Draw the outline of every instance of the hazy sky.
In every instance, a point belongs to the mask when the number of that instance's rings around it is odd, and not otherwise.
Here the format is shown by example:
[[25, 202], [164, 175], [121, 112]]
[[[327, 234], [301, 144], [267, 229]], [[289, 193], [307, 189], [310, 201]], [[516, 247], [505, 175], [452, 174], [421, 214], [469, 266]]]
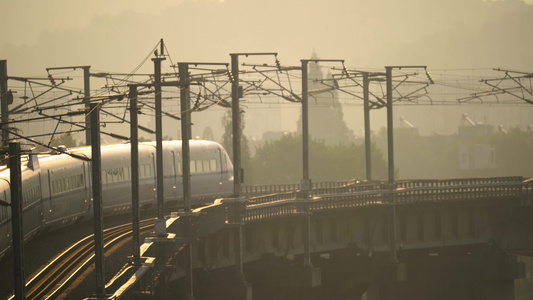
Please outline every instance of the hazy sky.
[[[90, 0], [8, 0], [0, 2], [0, 59], [8, 59], [8, 75], [16, 76], [46, 75], [45, 67], [91, 65], [91, 71], [130, 72], [152, 53], [152, 49], [163, 37], [173, 63], [194, 61], [207, 62], [229, 62], [231, 52], [278, 52], [281, 65], [300, 65], [300, 59], [309, 58], [314, 51], [321, 58], [345, 59], [347, 67], [383, 69], [386, 65], [427, 65], [430, 70], [500, 68], [533, 72], [533, 0], [431, 0], [173, 0]], [[353, 108], [354, 112], [345, 110], [345, 119], [354, 132], [360, 129], [361, 117], [353, 117], [361, 108]], [[292, 117], [282, 123], [282, 129], [294, 130], [297, 117]], [[152, 72], [152, 63], [146, 63], [145, 72]], [[296, 105], [290, 114], [297, 115], [300, 111]], [[409, 113], [420, 116], [416, 110], [410, 109]], [[416, 120], [406, 115], [411, 122], [416, 124]], [[444, 118], [441, 123], [449, 122]]]
[[10, 75], [41, 74], [46, 66], [91, 65], [94, 69], [116, 71], [130, 71], [149, 54], [160, 38], [164, 39], [174, 61], [229, 61], [229, 52], [277, 51], [283, 65], [298, 65], [300, 59], [309, 57], [314, 50], [322, 58], [343, 58], [350, 67], [381, 67], [392, 64], [424, 64], [434, 68], [458, 68], [501, 67], [531, 71], [533, 67], [533, 0], [484, 1], [480, 0], [374, 0], [290, 0], [160, 0], [156, 1], [124, 0], [105, 1], [59, 0], [36, 1], [20, 0], [0, 2], [0, 23], [2, 30], [0, 45], [0, 59], [7, 59]]

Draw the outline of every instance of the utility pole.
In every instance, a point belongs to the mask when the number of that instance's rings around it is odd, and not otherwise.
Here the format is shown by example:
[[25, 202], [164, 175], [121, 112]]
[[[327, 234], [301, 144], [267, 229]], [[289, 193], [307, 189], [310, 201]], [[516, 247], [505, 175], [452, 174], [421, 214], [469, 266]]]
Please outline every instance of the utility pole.
[[234, 183], [234, 198], [240, 198], [241, 182], [241, 177], [242, 173], [241, 168], [241, 134], [240, 125], [241, 121], [240, 114], [240, 106], [239, 99], [241, 99], [239, 81], [239, 54], [230, 54], [231, 58], [232, 89], [231, 91], [232, 99], [232, 116], [233, 150]]
[[[163, 148], [162, 133], [163, 129], [162, 124], [162, 103], [161, 70], [161, 62], [166, 59], [164, 56], [164, 46], [163, 39], [160, 40], [160, 53], [155, 52], [156, 57], [151, 59], [154, 63], [155, 104], [156, 143], [156, 186], [157, 218], [155, 222], [155, 234], [160, 237], [167, 237], [167, 232], [165, 218], [164, 204], [163, 161]], [[157, 248], [157, 254], [156, 263], [160, 269], [162, 281], [160, 281], [159, 292], [162, 294], [158, 297], [166, 298], [166, 291], [167, 293], [165, 274], [166, 274], [165, 263], [166, 252], [164, 243], [158, 243]]]
[[241, 120], [240, 115], [240, 105], [239, 100], [242, 96], [242, 91], [239, 84], [239, 56], [253, 56], [270, 55], [277, 56], [277, 53], [272, 52], [268, 53], [230, 53], [231, 59], [232, 92], [231, 90], [232, 100], [232, 122], [233, 144], [233, 155], [234, 177], [234, 197], [239, 198], [241, 194], [241, 185], [243, 181], [243, 174], [241, 164], [241, 137], [242, 133], [240, 129]]
[[155, 95], [155, 112], [156, 134], [156, 179], [157, 207], [157, 217], [155, 229], [157, 235], [166, 235], [166, 228], [164, 216], [164, 206], [163, 165], [162, 124], [162, 103], [161, 71], [161, 62], [166, 59], [164, 56], [164, 45], [162, 39], [160, 43], [161, 47], [161, 54], [151, 60], [154, 62], [154, 73]]
[[189, 81], [189, 73], [188, 64], [184, 63], [179, 63], [178, 68], [180, 83], [180, 96], [181, 116], [182, 148], [182, 167], [183, 189], [183, 196], [186, 221], [188, 229], [187, 232], [188, 246], [186, 250], [187, 258], [185, 270], [186, 270], [186, 300], [194, 300], [193, 260], [193, 226], [192, 228], [193, 217], [191, 213], [191, 200], [190, 165], [190, 151], [189, 147], [191, 120], [189, 92], [189, 86], [187, 85]]
[[100, 128], [100, 122], [99, 117], [101, 104], [97, 103], [91, 103], [90, 108], [91, 130], [91, 150], [92, 180], [93, 203], [94, 223], [95, 257], [96, 289], [96, 297], [99, 299], [104, 299], [106, 294], [105, 291], [105, 271], [104, 250], [103, 227], [104, 229], [103, 218], [102, 191], [101, 186], [101, 167]]
[[186, 85], [189, 80], [188, 69], [188, 64], [184, 63], [178, 63], [178, 69], [180, 81], [180, 101], [181, 111], [182, 153], [182, 160], [183, 192], [183, 199], [185, 212], [191, 212], [191, 198], [190, 169], [190, 158], [189, 141], [191, 138], [190, 133], [191, 119], [189, 92], [189, 87]]
[[309, 142], [308, 107], [308, 66], [309, 60], [301, 60], [302, 84], [302, 128], [303, 150], [303, 178], [301, 183], [301, 187], [302, 191], [306, 193], [306, 197], [308, 197], [311, 188], [311, 184], [309, 176], [309, 148], [308, 150]]
[[231, 72], [232, 88], [231, 92], [232, 98], [232, 116], [233, 146], [234, 187], [234, 208], [238, 209], [236, 229], [236, 237], [235, 241], [237, 273], [238, 281], [246, 284], [243, 265], [243, 241], [242, 218], [242, 214], [244, 207], [244, 199], [241, 199], [241, 183], [243, 182], [241, 162], [241, 137], [242, 133], [240, 127], [241, 123], [240, 112], [240, 105], [239, 100], [242, 96], [242, 91], [239, 84], [239, 56], [243, 55], [247, 57], [249, 56], [270, 55], [277, 56], [277, 53], [230, 53], [231, 61]]
[[188, 260], [186, 268], [186, 279], [187, 285], [186, 300], [194, 300], [193, 260], [193, 251], [194, 243], [197, 237], [195, 232], [194, 225], [198, 216], [197, 213], [192, 212], [191, 201], [190, 159], [190, 140], [192, 136], [191, 124], [190, 91], [191, 82], [189, 74], [189, 65], [223, 65], [227, 67], [228, 63], [212, 63], [190, 62], [178, 63], [178, 67], [180, 95], [182, 144], [182, 167], [183, 189], [184, 212], [181, 216], [187, 219], [188, 233], [187, 239], [188, 241], [187, 256]]
[[387, 101], [386, 105], [387, 111], [387, 133], [388, 155], [388, 178], [390, 184], [394, 183], [395, 179], [394, 170], [395, 167], [394, 162], [394, 148], [393, 125], [393, 98], [392, 69], [397, 68], [397, 69], [408, 68], [422, 68], [427, 69], [427, 66], [386, 66], [386, 85]]
[[139, 160], [138, 137], [138, 109], [137, 86], [133, 85], [129, 85], [130, 113], [130, 145], [131, 149], [130, 152], [131, 157], [130, 161], [131, 165], [132, 201], [132, 222], [133, 236], [132, 240], [133, 248], [133, 265], [140, 265], [141, 260], [140, 257], [140, 226], [139, 187]]
[[86, 145], [91, 145], [91, 132], [90, 134], [91, 119], [88, 113], [90, 110], [90, 66], [83, 66], [84, 76], [84, 107], [86, 115], [85, 118], [85, 124], [86, 128], [85, 135], [85, 141]]
[[393, 90], [392, 79], [392, 69], [396, 68], [400, 69], [405, 68], [428, 68], [425, 66], [386, 66], [386, 85], [387, 101], [386, 105], [387, 109], [387, 133], [388, 155], [388, 173], [390, 188], [390, 201], [392, 209], [391, 214], [391, 222], [389, 239], [390, 247], [390, 261], [396, 263], [398, 262], [397, 258], [396, 243], [396, 198], [394, 192], [395, 192], [394, 159], [394, 149], [393, 126], [393, 98], [392, 94]]
[[16, 141], [9, 143], [9, 157], [10, 177], [11, 199], [12, 228], [13, 242], [14, 271], [15, 283], [15, 299], [19, 300], [26, 299], [25, 279], [24, 270], [24, 256], [23, 233], [22, 195], [21, 165], [20, 158], [20, 143]]
[[309, 200], [310, 192], [312, 188], [311, 185], [311, 181], [309, 177], [309, 138], [308, 115], [308, 66], [309, 60], [301, 60], [302, 82], [302, 122], [303, 156], [303, 178], [301, 182], [301, 196], [306, 203], [304, 204], [306, 216], [305, 215], [304, 234], [304, 258], [303, 267], [312, 268], [310, 248], [311, 236], [311, 232]]
[[392, 87], [392, 67], [386, 67], [386, 90], [387, 100], [386, 104], [387, 122], [387, 138], [388, 152], [387, 150], [388, 158], [388, 176], [389, 184], [392, 184], [394, 181], [394, 149], [393, 126], [393, 113], [392, 106], [393, 108]]
[[[8, 126], [9, 119], [8, 102], [8, 87], [7, 64], [7, 60], [0, 60], [0, 95], [1, 117], [2, 127]], [[6, 148], [8, 147], [9, 133], [6, 128], [0, 132], [1, 134], [2, 146]]]
[[372, 178], [372, 174], [371, 153], [371, 142], [370, 119], [370, 114], [369, 91], [369, 72], [363, 72], [363, 89], [364, 111], [364, 123], [365, 145], [365, 150], [366, 172], [366, 180], [371, 182]]

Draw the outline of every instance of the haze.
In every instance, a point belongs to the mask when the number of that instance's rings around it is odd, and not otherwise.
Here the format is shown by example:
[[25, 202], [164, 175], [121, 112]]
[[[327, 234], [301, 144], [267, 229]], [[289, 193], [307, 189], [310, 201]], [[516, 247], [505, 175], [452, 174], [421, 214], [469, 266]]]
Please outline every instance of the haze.
[[103, 1], [63, 1], [59, 0], [39, 1], [2, 1], [0, 12], [2, 35], [0, 42], [0, 57], [8, 60], [10, 75], [42, 74], [45, 67], [87, 64], [98, 70], [130, 71], [145, 57], [160, 38], [164, 39], [173, 59], [177, 61], [229, 61], [229, 52], [275, 51], [279, 53], [281, 62], [286, 65], [297, 65], [300, 59], [309, 57], [314, 50], [321, 57], [345, 59], [348, 66], [380, 68], [386, 65], [411, 64], [424, 64], [434, 68], [459, 68], [502, 67], [527, 71], [533, 69], [531, 50], [533, 45], [533, 1], [506, 0], [502, 1], [462, 0], [433, 1], [421, 0], [384, 0], [376, 1], [342, 0], [321, 1], [315, 0], [269, 1], [247, 0]]
[[[45, 67], [91, 65], [91, 72], [131, 72], [146, 58], [150, 56], [154, 46], [163, 38], [172, 61], [164, 65], [165, 71], [171, 71], [170, 63], [195, 61], [206, 62], [229, 62], [229, 54], [237, 52], [278, 52], [281, 65], [300, 65], [300, 59], [308, 58], [315, 52], [319, 58], [345, 59], [347, 67], [381, 70], [388, 65], [427, 65], [429, 70], [437, 70], [442, 74], [458, 70], [490, 70], [497, 67], [528, 72], [533, 72], [533, 0], [509, 0], [499, 1], [465, 0], [432, 1], [422, 0], [380, 0], [376, 1], [344, 0], [321, 1], [317, 0], [268, 1], [248, 0], [164, 0], [154, 1], [126, 0], [104, 1], [59, 0], [39, 1], [3, 1], [0, 5], [0, 23], [2, 30], [0, 45], [0, 59], [7, 59], [9, 76], [46, 75]], [[467, 113], [474, 120], [508, 128], [516, 126], [523, 128], [530, 124], [533, 112], [530, 108], [486, 107], [458, 107], [414, 107], [395, 109], [395, 126], [400, 126], [398, 117], [403, 116], [424, 134], [439, 133], [448, 134], [456, 132], [463, 113]], [[300, 106], [283, 106], [278, 123], [269, 121], [272, 117], [272, 109], [247, 107], [245, 134], [254, 139], [260, 140], [264, 131], [296, 131]], [[202, 112], [202, 117], [195, 117], [194, 135], [201, 133], [208, 125], [213, 131], [218, 141], [222, 133], [220, 122], [223, 108], [215, 112]], [[357, 137], [362, 137], [362, 107], [344, 105], [344, 121]], [[373, 114], [372, 128], [376, 133], [384, 124], [384, 109]], [[140, 71], [153, 72], [152, 63], [146, 63]], [[439, 93], [430, 95], [433, 100], [441, 100]], [[341, 104], [345, 104], [346, 95], [342, 95]], [[173, 131], [167, 135], [175, 138], [177, 134]], [[455, 101], [456, 95], [452, 94], [448, 100]]]

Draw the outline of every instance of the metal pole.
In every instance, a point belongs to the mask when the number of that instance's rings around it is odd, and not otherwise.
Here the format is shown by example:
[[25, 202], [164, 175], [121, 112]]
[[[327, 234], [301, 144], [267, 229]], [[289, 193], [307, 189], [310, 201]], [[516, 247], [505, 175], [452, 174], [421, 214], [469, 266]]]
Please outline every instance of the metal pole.
[[[241, 166], [241, 145], [240, 110], [239, 101], [240, 97], [239, 84], [239, 71], [238, 58], [239, 54], [230, 54], [231, 58], [231, 70], [233, 78], [232, 87], [232, 121], [233, 143], [233, 154], [234, 176], [234, 198], [238, 201], [241, 195], [241, 177], [242, 173]], [[243, 265], [243, 237], [241, 219], [237, 228], [235, 243], [236, 251], [237, 276], [239, 281], [245, 282], [245, 279]]]
[[[164, 217], [164, 205], [163, 162], [162, 124], [162, 103], [161, 72], [161, 61], [166, 59], [162, 57], [157, 57], [152, 59], [154, 63], [154, 73], [155, 93], [155, 112], [156, 134], [156, 189], [157, 211], [157, 218], [155, 224], [155, 234], [159, 236], [167, 236], [166, 223]], [[165, 245], [160, 242], [157, 246], [156, 264], [161, 268], [161, 277], [159, 290], [164, 299], [166, 296], [165, 255]]]
[[9, 159], [10, 177], [11, 199], [12, 230], [14, 266], [15, 286], [15, 299], [26, 299], [25, 279], [24, 270], [24, 257], [23, 234], [22, 196], [21, 164], [20, 161], [20, 143], [16, 141], [9, 143]]
[[302, 76], [302, 128], [303, 150], [303, 183], [302, 190], [309, 192], [310, 187], [309, 184], [309, 138], [308, 115], [308, 60], [301, 60]]
[[[83, 67], [84, 75], [84, 101], [85, 113], [89, 112], [90, 108], [90, 66], [85, 66]], [[90, 117], [87, 113], [85, 120], [86, 131], [85, 132], [85, 140], [86, 145], [91, 145], [91, 135], [90, 131], [91, 121]]]
[[191, 204], [190, 200], [191, 194], [190, 187], [191, 189], [190, 178], [190, 156], [189, 141], [191, 137], [190, 134], [190, 116], [189, 87], [183, 84], [188, 82], [189, 78], [188, 73], [188, 64], [178, 63], [178, 67], [179, 77], [181, 82], [180, 89], [181, 120], [182, 142], [182, 166], [183, 184], [183, 197], [185, 212], [191, 212]]
[[311, 183], [309, 177], [309, 137], [308, 114], [308, 60], [301, 60], [302, 80], [302, 122], [303, 166], [303, 179], [301, 183], [301, 196], [305, 202], [304, 206], [306, 214], [305, 216], [304, 233], [304, 258], [303, 267], [312, 267], [310, 248], [310, 207], [309, 198], [311, 187]]
[[388, 170], [390, 189], [389, 199], [391, 206], [391, 219], [389, 240], [390, 250], [390, 262], [397, 262], [396, 247], [396, 216], [394, 187], [394, 149], [393, 126], [392, 84], [392, 67], [386, 67], [386, 81], [387, 103], [387, 121], [388, 153]]
[[139, 162], [138, 135], [138, 124], [137, 87], [133, 85], [129, 85], [130, 111], [130, 126], [131, 168], [132, 198], [132, 213], [133, 235], [133, 262], [135, 265], [139, 265], [141, 261], [140, 256], [140, 226], [139, 189]]
[[[180, 94], [181, 116], [182, 146], [182, 159], [183, 193], [184, 205], [186, 214], [191, 212], [191, 201], [190, 165], [190, 153], [189, 142], [191, 135], [190, 127], [191, 127], [190, 115], [189, 86], [188, 87], [189, 77], [188, 63], [178, 63], [178, 69], [180, 81]], [[186, 268], [187, 290], [186, 299], [190, 300], [194, 299], [193, 262], [192, 253], [193, 255], [192, 216], [189, 214], [187, 222], [189, 237], [187, 253], [188, 260]]]
[[[7, 124], [9, 121], [8, 101], [7, 96], [8, 90], [7, 83], [8, 79], [7, 72], [7, 60], [0, 60], [0, 94], [1, 118], [2, 126], [8, 126]], [[7, 130], [2, 130], [1, 134], [1, 138], [2, 146], [7, 147], [9, 139], [9, 134]]]
[[234, 176], [234, 198], [240, 198], [241, 180], [241, 137], [240, 126], [239, 85], [239, 71], [238, 58], [239, 54], [230, 54], [231, 58], [231, 70], [233, 78], [232, 87], [232, 121], [233, 143], [233, 154]]
[[96, 103], [91, 103], [90, 107], [91, 131], [92, 175], [92, 183], [94, 219], [95, 260], [96, 286], [96, 294], [97, 298], [105, 298], [105, 276], [103, 227], [104, 229], [103, 218], [102, 193], [101, 188], [101, 161], [100, 128], [99, 114], [100, 108], [100, 104]]
[[386, 67], [386, 85], [387, 101], [386, 105], [387, 109], [387, 135], [388, 141], [387, 139], [388, 151], [388, 173], [389, 183], [394, 183], [394, 149], [393, 126], [393, 116], [392, 83], [392, 67]]
[[366, 169], [366, 177], [367, 181], [371, 181], [372, 172], [371, 159], [371, 141], [370, 120], [370, 116], [369, 93], [369, 75], [367, 72], [363, 72], [363, 87], [364, 109], [364, 121], [365, 143], [365, 147]]
[[[163, 157], [162, 134], [162, 94], [161, 96], [162, 89], [160, 84], [161, 82], [161, 61], [166, 59], [163, 57], [158, 57], [151, 59], [154, 63], [154, 73], [155, 93], [155, 103], [156, 109], [155, 113], [156, 133], [156, 173], [157, 209], [157, 215], [158, 219], [157, 222], [164, 222], [164, 201], [163, 178]], [[161, 235], [166, 234], [166, 228], [164, 229], [160, 226], [156, 226], [156, 234]]]

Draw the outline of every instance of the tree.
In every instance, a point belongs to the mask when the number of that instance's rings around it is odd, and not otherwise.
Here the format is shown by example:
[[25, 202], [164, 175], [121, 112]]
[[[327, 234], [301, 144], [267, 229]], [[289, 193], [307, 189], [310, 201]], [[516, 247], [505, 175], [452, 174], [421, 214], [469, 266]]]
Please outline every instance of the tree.
[[76, 147], [77, 145], [76, 141], [75, 141], [70, 132], [67, 132], [58, 138], [51, 141], [50, 145], [55, 147], [56, 146], [63, 145], [67, 147], [67, 148]]
[[[240, 121], [241, 141], [241, 167], [245, 170], [244, 183], [249, 185], [252, 180], [253, 174], [251, 170], [250, 165], [251, 156], [249, 147], [248, 138], [243, 134], [245, 126], [244, 117], [244, 111], [241, 111]], [[222, 145], [226, 150], [231, 159], [233, 160], [233, 135], [231, 109], [228, 109], [224, 115], [222, 119], [222, 125], [224, 129], [224, 132], [222, 136]]]
[[[287, 135], [278, 140], [270, 141], [257, 148], [251, 164], [254, 174], [254, 184], [289, 183], [299, 183], [303, 176], [302, 139], [301, 135]], [[314, 181], [338, 181], [354, 179], [365, 179], [366, 174], [365, 167], [364, 145], [348, 144], [326, 145], [325, 140], [312, 139], [309, 144], [310, 166], [310, 178]], [[386, 178], [386, 163], [381, 153], [374, 145], [372, 145], [374, 177], [379, 178]]]
[[[72, 148], [77, 146], [76, 140], [73, 138], [70, 132], [68, 132], [60, 136], [56, 136], [50, 143], [51, 148], [52, 147], [56, 147], [62, 145], [66, 146], [68, 148]], [[37, 146], [36, 149], [37, 152], [45, 152], [49, 150], [48, 148], [41, 146]]]

